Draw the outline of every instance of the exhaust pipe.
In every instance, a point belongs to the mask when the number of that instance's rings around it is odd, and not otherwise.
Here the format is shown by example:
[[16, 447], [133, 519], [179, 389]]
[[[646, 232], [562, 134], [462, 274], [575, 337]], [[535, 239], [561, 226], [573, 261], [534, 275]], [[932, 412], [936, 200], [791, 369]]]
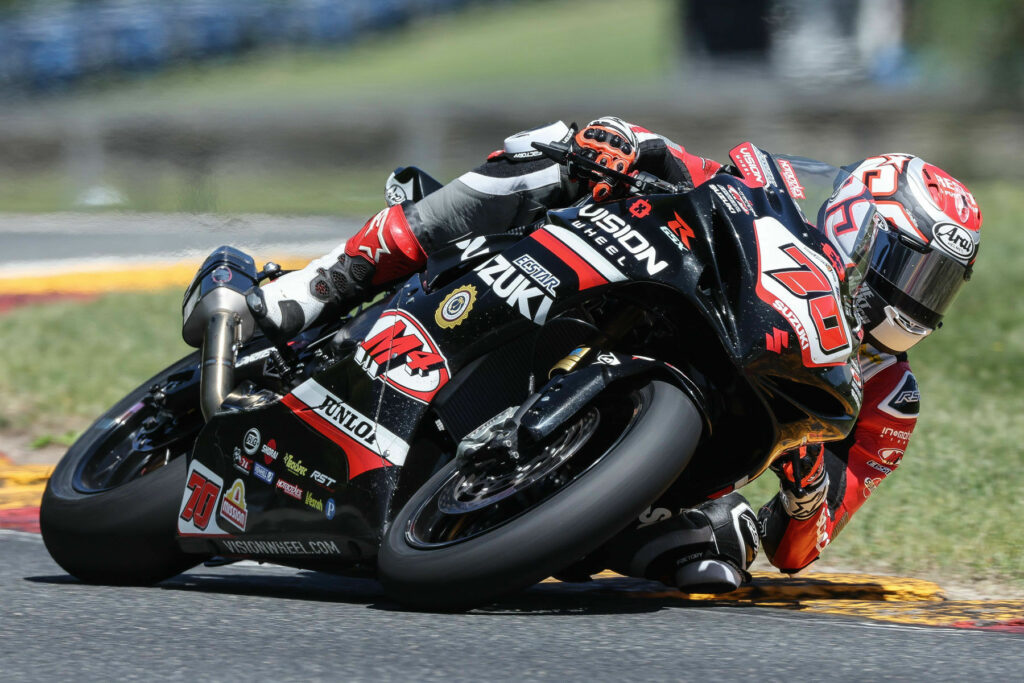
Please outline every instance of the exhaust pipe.
[[202, 346], [202, 367], [200, 385], [200, 395], [201, 409], [205, 420], [208, 421], [219, 411], [222, 404], [234, 386], [234, 357], [239, 319], [236, 313], [226, 310], [221, 309], [214, 311], [208, 323]]

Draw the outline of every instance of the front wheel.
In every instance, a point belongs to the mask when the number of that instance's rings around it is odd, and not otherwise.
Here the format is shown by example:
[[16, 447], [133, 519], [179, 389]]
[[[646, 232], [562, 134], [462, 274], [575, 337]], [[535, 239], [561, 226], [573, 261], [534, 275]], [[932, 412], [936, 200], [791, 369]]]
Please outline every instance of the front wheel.
[[204, 423], [199, 406], [199, 354], [192, 354], [141, 385], [94, 423], [71, 447], [49, 479], [40, 507], [40, 523], [43, 540], [53, 559], [67, 572], [86, 582], [114, 584], [151, 584], [180, 573], [205, 558], [181, 552], [176, 541], [176, 518], [185, 484], [187, 455]]
[[379, 577], [387, 593], [403, 604], [426, 609], [464, 609], [526, 587], [554, 573], [598, 548], [632, 521], [673, 483], [688, 463], [702, 433], [701, 416], [690, 398], [676, 386], [653, 380], [634, 391], [606, 391], [548, 438], [510, 460], [500, 458], [466, 464], [452, 461], [424, 484], [396, 515], [386, 533], [379, 554]]

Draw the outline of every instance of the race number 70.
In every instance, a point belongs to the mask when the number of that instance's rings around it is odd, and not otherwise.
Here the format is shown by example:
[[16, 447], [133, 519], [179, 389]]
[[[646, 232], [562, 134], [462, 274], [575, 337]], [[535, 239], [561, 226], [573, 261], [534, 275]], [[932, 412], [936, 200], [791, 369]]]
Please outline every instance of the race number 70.
[[197, 472], [193, 471], [189, 479], [187, 486], [191, 494], [180, 516], [186, 522], [190, 521], [200, 530], [206, 530], [215, 507], [216, 501], [220, 493], [221, 488]]

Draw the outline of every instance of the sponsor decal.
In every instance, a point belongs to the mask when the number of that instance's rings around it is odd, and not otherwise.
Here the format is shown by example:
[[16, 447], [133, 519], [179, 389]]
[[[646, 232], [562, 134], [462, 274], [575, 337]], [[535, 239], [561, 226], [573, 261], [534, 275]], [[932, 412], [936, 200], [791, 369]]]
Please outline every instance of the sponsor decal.
[[463, 322], [471, 311], [475, 302], [477, 294], [476, 288], [471, 285], [463, 285], [450, 292], [442, 301], [435, 312], [435, 321], [439, 327], [449, 329], [456, 327]]
[[963, 260], [968, 260], [975, 254], [975, 244], [970, 234], [966, 229], [954, 224], [947, 223], [935, 226], [933, 233], [935, 241], [942, 249]]
[[796, 334], [805, 366], [809, 367], [839, 365], [847, 362], [853, 349], [851, 332], [840, 304], [839, 283], [836, 273], [826, 259], [801, 243], [775, 218], [765, 217], [754, 221], [758, 252], [758, 278], [756, 289], [759, 298], [780, 313], [788, 322]]
[[254, 463], [254, 475], [261, 480], [268, 484], [272, 484], [276, 475], [272, 470], [258, 463]]
[[533, 151], [528, 151], [515, 153], [511, 155], [511, 158], [516, 159], [520, 159], [535, 158], [540, 156], [543, 154], [538, 149]]
[[323, 473], [318, 470], [314, 470], [310, 475], [310, 479], [319, 485], [325, 488], [329, 491], [333, 491], [337, 480]]
[[329, 498], [326, 502], [324, 511], [325, 515], [328, 520], [333, 520], [336, 514], [336, 504], [333, 498]]
[[399, 184], [393, 184], [387, 186], [385, 193], [386, 202], [390, 205], [400, 204], [408, 199], [405, 191]]
[[790, 162], [786, 159], [776, 158], [776, 161], [790, 196], [796, 199], [806, 199], [805, 189], [799, 182], [796, 174]]
[[226, 539], [216, 542], [222, 552], [231, 555], [338, 555], [342, 552], [335, 541], [326, 540], [282, 541], [242, 540], [233, 540]]
[[919, 389], [915, 378], [911, 371], [907, 370], [894, 389], [878, 404], [878, 409], [882, 412], [896, 418], [905, 420], [914, 419], [919, 416], [920, 394]]
[[[342, 448], [347, 458], [349, 480], [366, 471], [392, 465], [403, 465], [409, 448], [408, 444], [386, 428], [367, 417], [312, 379], [297, 387], [282, 400], [298, 417], [311, 425]], [[324, 477], [333, 484], [333, 478]]]
[[651, 204], [647, 200], [639, 199], [630, 204], [628, 211], [631, 215], [638, 219], [646, 217], [650, 212], [652, 208]]
[[319, 512], [324, 512], [324, 501], [315, 497], [307, 490], [305, 494], [304, 502], [306, 506]]
[[[573, 221], [572, 225], [577, 228], [595, 244], [601, 247], [614, 263], [621, 267], [625, 265], [626, 255], [620, 252], [624, 251], [629, 254], [638, 262], [644, 265], [649, 275], [655, 275], [668, 266], [668, 262], [659, 260], [655, 249], [646, 238], [620, 217], [597, 205], [588, 205], [580, 208], [578, 215], [582, 221]], [[610, 244], [607, 236], [600, 233], [606, 233], [618, 244]]]
[[486, 284], [490, 286], [491, 291], [526, 318], [538, 324], [544, 324], [554, 299], [549, 295], [503, 256], [499, 254], [474, 269], [478, 277]]
[[240, 471], [246, 474], [252, 473], [253, 459], [245, 456], [240, 448], [236, 446], [233, 450], [232, 456], [233, 462], [233, 466]]
[[745, 214], [750, 214], [754, 212], [753, 204], [750, 201], [740, 190], [730, 184], [727, 188], [727, 192], [740, 207]]
[[305, 476], [308, 471], [308, 467], [304, 466], [301, 460], [296, 459], [292, 454], [286, 453], [283, 460], [285, 466], [288, 471], [298, 476]]
[[892, 468], [882, 465], [873, 460], [868, 460], [867, 463], [868, 466], [886, 475], [890, 474], [893, 471]]
[[243, 446], [244, 450], [247, 455], [254, 455], [259, 448], [261, 441], [261, 435], [259, 430], [255, 428], [250, 428], [245, 434], [243, 438]]
[[661, 507], [655, 508], [648, 506], [638, 517], [638, 528], [640, 528], [666, 520], [672, 517], [672, 513], [669, 509]]
[[389, 214], [393, 207], [388, 207], [377, 213], [369, 222], [368, 226], [363, 229], [362, 233], [367, 239], [374, 230], [378, 239], [379, 246], [374, 248], [365, 242], [358, 247], [358, 251], [364, 252], [372, 263], [379, 263], [382, 255], [391, 254], [390, 250], [386, 245], [383, 228], [386, 225]]
[[223, 498], [220, 510], [220, 515], [230, 523], [242, 531], [245, 530], [247, 515], [247, 507], [245, 497], [245, 489], [243, 481], [237, 478]]
[[789, 343], [788, 332], [773, 327], [772, 334], [766, 334], [766, 347], [768, 351], [778, 354], [782, 354], [782, 349], [788, 348]]
[[868, 477], [864, 479], [864, 484], [862, 492], [863, 497], [866, 499], [874, 492], [883, 479], [883, 477], [873, 478]]
[[822, 505], [820, 513], [815, 523], [817, 540], [815, 546], [818, 553], [822, 553], [829, 543], [830, 539], [827, 529], [828, 522], [830, 521], [830, 517], [827, 505]]
[[513, 263], [529, 276], [546, 292], [552, 296], [556, 295], [554, 289], [561, 284], [560, 280], [528, 254], [523, 254], [514, 260]]
[[270, 439], [261, 447], [261, 453], [263, 454], [265, 463], [269, 465], [278, 458], [279, 453], [277, 449], [276, 439]]
[[486, 237], [482, 236], [478, 236], [470, 239], [469, 238], [456, 242], [456, 246], [462, 250], [460, 262], [465, 261], [478, 256], [490, 253], [489, 247], [485, 246], [486, 241]]
[[612, 353], [605, 352], [598, 354], [596, 361], [599, 364], [614, 366], [620, 365], [620, 362], [616, 356]]
[[674, 220], [668, 221], [667, 226], [661, 226], [662, 231], [674, 238], [677, 248], [681, 247], [686, 250], [690, 250], [690, 239], [694, 237], [695, 233], [677, 213], [673, 211]]
[[[715, 183], [709, 183], [709, 186], [714, 194], [718, 197], [729, 213], [734, 214], [738, 214], [742, 213], [749, 214], [749, 212], [741, 202], [737, 201], [734, 195], [722, 187]], [[736, 190], [730, 186], [729, 189]], [[742, 196], [737, 191], [736, 194]]]
[[450, 375], [446, 358], [439, 351], [438, 346], [417, 320], [403, 311], [389, 310], [382, 314], [356, 349], [355, 360], [369, 376], [383, 381], [411, 398], [428, 403], [442, 386], [448, 382]]
[[223, 488], [223, 479], [197, 460], [193, 460], [189, 467], [178, 520], [178, 532], [185, 535], [210, 534], [226, 534], [218, 525], [213, 513]]
[[748, 183], [758, 186], [776, 187], [777, 183], [771, 170], [767, 158], [762, 151], [749, 142], [746, 142], [730, 151], [730, 157]]
[[294, 484], [281, 479], [279, 479], [277, 483], [276, 488], [280, 490], [287, 495], [297, 500], [302, 500], [303, 494], [304, 492], [302, 488]]
[[908, 441], [911, 434], [911, 430], [898, 430], [891, 427], [884, 427], [881, 432], [881, 436], [888, 436], [905, 444]]
[[[905, 453], [904, 449], [894, 448], [887, 448], [881, 449], [877, 452], [878, 457], [886, 464], [894, 468], [899, 465]], [[909, 432], [907, 432], [908, 438], [909, 436]]]

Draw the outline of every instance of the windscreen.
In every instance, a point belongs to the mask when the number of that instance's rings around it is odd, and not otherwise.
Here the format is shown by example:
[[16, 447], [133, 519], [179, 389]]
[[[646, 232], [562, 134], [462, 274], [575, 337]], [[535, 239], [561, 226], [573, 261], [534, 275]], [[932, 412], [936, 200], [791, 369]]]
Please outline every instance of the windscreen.
[[[823, 162], [803, 157], [770, 154], [783, 180], [786, 191], [798, 206], [806, 222], [820, 230], [837, 252], [845, 268], [845, 283], [849, 292], [855, 292], [862, 282], [870, 261], [872, 248], [882, 219], [876, 212], [872, 197], [861, 181], [844, 170]], [[826, 254], [834, 261], [832, 254]]]

